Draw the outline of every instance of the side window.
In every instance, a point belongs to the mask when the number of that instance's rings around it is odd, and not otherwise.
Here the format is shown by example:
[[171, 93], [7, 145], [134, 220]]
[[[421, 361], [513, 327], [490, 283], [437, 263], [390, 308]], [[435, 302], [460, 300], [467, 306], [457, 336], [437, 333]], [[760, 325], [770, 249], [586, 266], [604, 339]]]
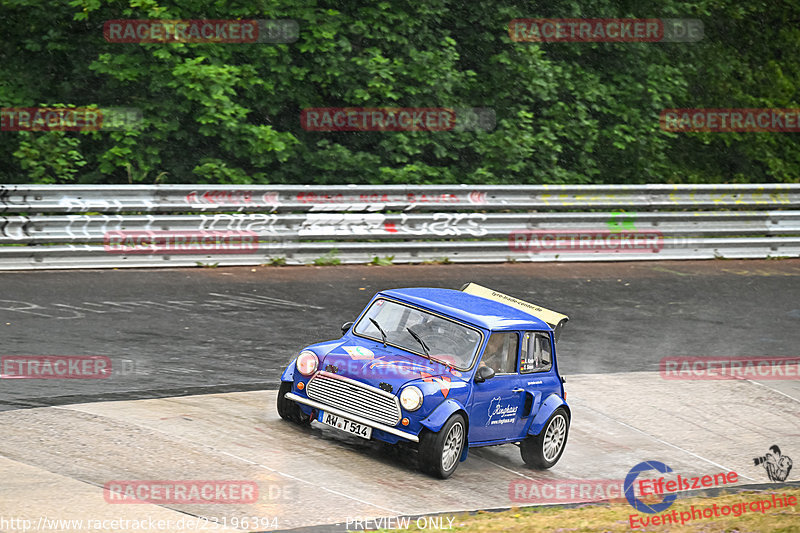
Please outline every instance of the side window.
[[489, 338], [482, 360], [481, 364], [493, 368], [497, 374], [503, 374], [516, 373], [516, 364], [518, 349], [518, 336], [516, 332], [508, 332], [506, 333], [493, 333]]
[[524, 332], [523, 337], [521, 367], [521, 373], [549, 371], [552, 366], [552, 353], [549, 335], [545, 333]]

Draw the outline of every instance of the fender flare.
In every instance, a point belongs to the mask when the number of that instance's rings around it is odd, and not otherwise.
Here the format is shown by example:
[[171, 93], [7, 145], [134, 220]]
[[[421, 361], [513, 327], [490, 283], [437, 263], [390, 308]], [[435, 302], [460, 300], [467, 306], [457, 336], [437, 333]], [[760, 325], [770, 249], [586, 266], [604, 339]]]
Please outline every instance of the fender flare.
[[286, 368], [281, 375], [280, 381], [285, 382], [294, 382], [294, 374], [296, 367], [296, 357]]
[[543, 430], [546, 423], [557, 408], [563, 406], [567, 411], [568, 416], [571, 421], [571, 411], [565, 400], [560, 396], [556, 394], [552, 394], [545, 399], [533, 420], [528, 431], [528, 435], [534, 436], [539, 434]]
[[461, 463], [467, 459], [469, 447], [468, 437], [469, 431], [469, 418], [467, 414], [466, 409], [457, 402], [448, 398], [441, 404], [426, 418], [420, 421], [423, 428], [435, 433], [439, 431], [450, 417], [456, 413], [461, 413], [464, 418], [466, 423], [465, 434], [465, 441], [462, 453], [459, 459]]

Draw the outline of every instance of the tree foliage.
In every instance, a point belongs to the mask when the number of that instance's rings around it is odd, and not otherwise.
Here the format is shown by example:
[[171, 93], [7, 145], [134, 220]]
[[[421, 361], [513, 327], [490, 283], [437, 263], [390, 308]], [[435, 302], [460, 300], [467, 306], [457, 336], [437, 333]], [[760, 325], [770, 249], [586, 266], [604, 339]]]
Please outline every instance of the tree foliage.
[[[658, 115], [663, 108], [706, 107], [800, 108], [800, 5], [790, 0], [750, 4], [727, 0], [593, 2], [556, 1], [479, 3], [449, 0], [399, 0], [372, 2], [308, 0], [1, 0], [0, 7], [0, 107], [67, 106], [132, 107], [142, 110], [143, 128], [130, 131], [66, 132], [0, 132], [0, 182], [11, 183], [182, 183], [372, 183], [641, 183], [798, 181], [800, 157], [796, 133], [674, 133], [661, 130]], [[623, 17], [696, 18], [704, 21], [705, 39], [696, 43], [526, 43], [511, 41], [507, 29], [511, 18]], [[295, 19], [301, 28], [298, 41], [288, 44], [131, 44], [106, 42], [102, 25], [109, 19], [237, 19]], [[490, 107], [497, 115], [493, 131], [398, 132], [311, 132], [301, 128], [300, 110], [310, 107]]]

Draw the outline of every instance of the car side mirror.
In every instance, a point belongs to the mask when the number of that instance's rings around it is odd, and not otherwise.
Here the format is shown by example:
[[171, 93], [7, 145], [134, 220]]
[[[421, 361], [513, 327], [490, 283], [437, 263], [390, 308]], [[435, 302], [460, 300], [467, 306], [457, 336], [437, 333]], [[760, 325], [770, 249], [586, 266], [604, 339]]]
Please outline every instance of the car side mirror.
[[490, 367], [486, 366], [478, 367], [475, 377], [475, 382], [480, 383], [484, 382], [488, 379], [492, 379], [495, 375], [495, 371]]
[[342, 335], [346, 334], [349, 329], [353, 326], [354, 322], [352, 321], [348, 321], [341, 326]]

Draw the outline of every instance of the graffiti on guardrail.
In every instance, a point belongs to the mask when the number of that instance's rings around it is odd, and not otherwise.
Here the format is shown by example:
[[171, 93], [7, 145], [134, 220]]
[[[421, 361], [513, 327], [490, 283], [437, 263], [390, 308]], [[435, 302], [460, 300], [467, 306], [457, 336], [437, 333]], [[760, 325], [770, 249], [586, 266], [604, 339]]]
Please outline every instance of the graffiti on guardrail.
[[273, 206], [277, 207], [280, 203], [280, 197], [279, 193], [270, 191], [263, 193], [255, 191], [223, 190], [213, 190], [204, 192], [192, 191], [185, 196], [186, 203], [192, 205], [234, 205]]
[[387, 233], [384, 227], [385, 215], [381, 213], [358, 214], [312, 213], [306, 216], [298, 231], [299, 237], [346, 235], [374, 235]]
[[610, 232], [618, 232], [635, 230], [635, 223], [636, 213], [627, 213], [619, 211], [611, 212], [611, 216], [606, 224]]
[[254, 213], [252, 214], [227, 214], [199, 215], [200, 220], [199, 227], [200, 231], [244, 231], [257, 233], [261, 236], [266, 235], [277, 235], [280, 233], [286, 233], [290, 230], [277, 214], [270, 214]]
[[[117, 253], [166, 253], [170, 251], [169, 243], [176, 245], [181, 236], [187, 252], [207, 250], [202, 247], [188, 247], [190, 241], [197, 245], [211, 242], [215, 236], [228, 241], [237, 240], [236, 236], [284, 238], [318, 236], [396, 235], [445, 237], [452, 236], [482, 237], [488, 233], [486, 223], [489, 217], [484, 213], [435, 213], [414, 218], [404, 213], [389, 216], [382, 213], [310, 213], [303, 215], [285, 215], [258, 213], [197, 215], [197, 222], [188, 222], [178, 217], [142, 217], [137, 220], [116, 215], [68, 215], [62, 220], [33, 219], [25, 216], [0, 217], [0, 240], [20, 241], [31, 240], [103, 241], [107, 251]], [[183, 225], [174, 229], [166, 229], [170, 224]], [[153, 245], [164, 244], [156, 250]]]
[[[126, 207], [121, 200], [117, 199], [108, 200], [101, 198], [91, 198], [85, 199], [77, 197], [72, 197], [64, 195], [59, 198], [57, 204], [59, 210], [63, 210], [69, 212], [78, 211], [76, 212], [95, 211], [114, 211], [121, 212]], [[142, 199], [142, 206], [138, 209], [147, 210], [152, 210], [157, 204], [150, 199]]]
[[[345, 263], [369, 262], [379, 255], [391, 256], [398, 263], [444, 260], [462, 262], [512, 260], [535, 261], [558, 260], [562, 252], [583, 252], [587, 260], [624, 260], [730, 257], [796, 257], [800, 251], [800, 217], [794, 209], [800, 207], [800, 184], [712, 185], [548, 186], [458, 186], [368, 185], [333, 186], [261, 185], [234, 186], [174, 185], [66, 185], [0, 185], [0, 216], [0, 235], [0, 269], [76, 268], [82, 266], [192, 266], [207, 260], [220, 264], [307, 264], [336, 248]], [[236, 249], [216, 233], [254, 233], [258, 254], [225, 253]], [[130, 250], [110, 236], [125, 232], [145, 232]], [[153, 250], [153, 243], [166, 245], [169, 235], [175, 236], [164, 249]], [[142, 241], [158, 233], [164, 231], [161, 241]], [[188, 231], [197, 234], [197, 239], [180, 240]]]
[[[65, 238], [75, 240], [85, 240], [90, 241], [98, 236], [102, 236], [102, 232], [113, 229], [118, 229], [131, 222], [120, 215], [67, 215], [63, 217], [49, 217], [34, 218], [26, 216], [16, 216], [0, 217], [0, 241], [7, 239], [12, 241], [33, 240], [40, 236], [45, 239], [59, 240]], [[151, 216], [141, 229], [148, 229], [154, 223]]]
[[485, 223], [488, 217], [485, 213], [433, 213], [422, 219], [412, 219], [408, 214], [388, 215], [381, 213], [308, 213], [295, 222], [293, 218], [300, 215], [283, 216], [272, 214], [253, 213], [255, 214], [228, 214], [200, 215], [200, 230], [250, 231], [257, 233], [261, 236], [269, 235], [290, 237], [295, 236], [377, 235], [444, 236], [467, 236], [480, 237], [488, 233]]
[[400, 214], [399, 220], [381, 213], [354, 214], [344, 213], [308, 213], [298, 230], [298, 235], [302, 237], [319, 236], [352, 235], [384, 235], [437, 236], [441, 237], [453, 236], [479, 237], [487, 234], [487, 230], [482, 224], [487, 219], [484, 213], [434, 213], [427, 220], [411, 221], [406, 213]]
[[414, 223], [409, 221], [407, 215], [401, 214], [399, 223], [387, 221], [383, 223], [386, 232], [419, 236], [429, 235], [440, 236], [455, 236], [480, 237], [489, 233], [483, 223], [487, 220], [487, 215], [483, 213], [434, 213], [429, 221], [423, 221]]
[[13, 240], [21, 240], [30, 236], [32, 228], [31, 220], [26, 217], [2, 217], [0, 220], [0, 236]]
[[783, 207], [800, 205], [800, 189], [787, 185], [771, 185], [740, 187], [723, 185], [710, 187], [687, 186], [622, 188], [618, 191], [611, 187], [603, 187], [595, 191], [579, 187], [556, 186], [504, 187], [488, 190], [480, 190], [463, 188], [388, 186], [378, 189], [372, 186], [315, 188], [302, 186], [287, 186], [253, 187], [246, 190], [171, 186], [139, 186], [134, 190], [119, 190], [116, 195], [112, 187], [95, 186], [79, 187], [0, 185], [0, 212], [18, 212], [33, 211], [71, 213], [78, 212], [176, 212], [241, 210], [258, 211], [365, 211], [431, 209], [459, 210], [481, 205], [488, 209], [506, 209], [552, 208], [570, 210], [580, 208], [603, 208], [617, 210], [645, 210], [672, 207], [732, 208], [745, 209], [757, 206]]
[[296, 196], [296, 201], [302, 205], [310, 205], [312, 211], [329, 210], [361, 210], [374, 211], [381, 210], [388, 206], [407, 206], [406, 209], [413, 209], [414, 205], [434, 204], [438, 205], [445, 204], [460, 204], [485, 203], [485, 196], [476, 191], [466, 196], [453, 193], [442, 192], [430, 193], [365, 193], [355, 194], [333, 193], [299, 192]]
[[[109, 232], [122, 232], [124, 227], [137, 226], [137, 232], [152, 232], [156, 228], [162, 228], [170, 223], [169, 219], [148, 217], [144, 220], [135, 220], [117, 215], [66, 215], [63, 220], [49, 221], [23, 216], [0, 217], [0, 240], [8, 239], [13, 241], [31, 239], [39, 236], [43, 239], [93, 240], [100, 238], [113, 239]], [[198, 222], [188, 223], [197, 227], [182, 231], [193, 231], [197, 233], [196, 238], [204, 237], [206, 232], [241, 232], [256, 233], [260, 236], [269, 235], [276, 236], [280, 233], [287, 233], [291, 229], [287, 227], [277, 228], [280, 221], [279, 215], [271, 214], [254, 213], [245, 215], [235, 214], [198, 215]], [[136, 238], [144, 238], [144, 235], [126, 235], [125, 239]], [[174, 224], [182, 224], [186, 222], [175, 221]], [[115, 244], [109, 241], [105, 244]]]
[[[276, 191], [236, 190], [192, 190], [173, 200], [164, 192], [160, 191], [123, 200], [119, 198], [96, 198], [65, 194], [49, 200], [50, 204], [65, 212], [98, 211], [115, 211], [120, 212], [125, 210], [146, 211], [164, 210], [164, 204], [175, 204], [170, 210], [180, 211], [176, 204], [186, 204], [185, 211], [210, 209], [239, 208], [276, 210], [282, 208], [306, 211], [379, 211], [389, 206], [411, 210], [416, 206], [441, 205], [489, 205], [488, 196], [485, 191], [473, 191], [461, 193], [444, 192], [362, 193], [352, 194], [340, 193], [308, 192], [304, 191], [288, 194]], [[38, 202], [29, 200], [29, 195], [13, 197], [14, 190], [0, 186], [0, 206], [33, 207]]]

